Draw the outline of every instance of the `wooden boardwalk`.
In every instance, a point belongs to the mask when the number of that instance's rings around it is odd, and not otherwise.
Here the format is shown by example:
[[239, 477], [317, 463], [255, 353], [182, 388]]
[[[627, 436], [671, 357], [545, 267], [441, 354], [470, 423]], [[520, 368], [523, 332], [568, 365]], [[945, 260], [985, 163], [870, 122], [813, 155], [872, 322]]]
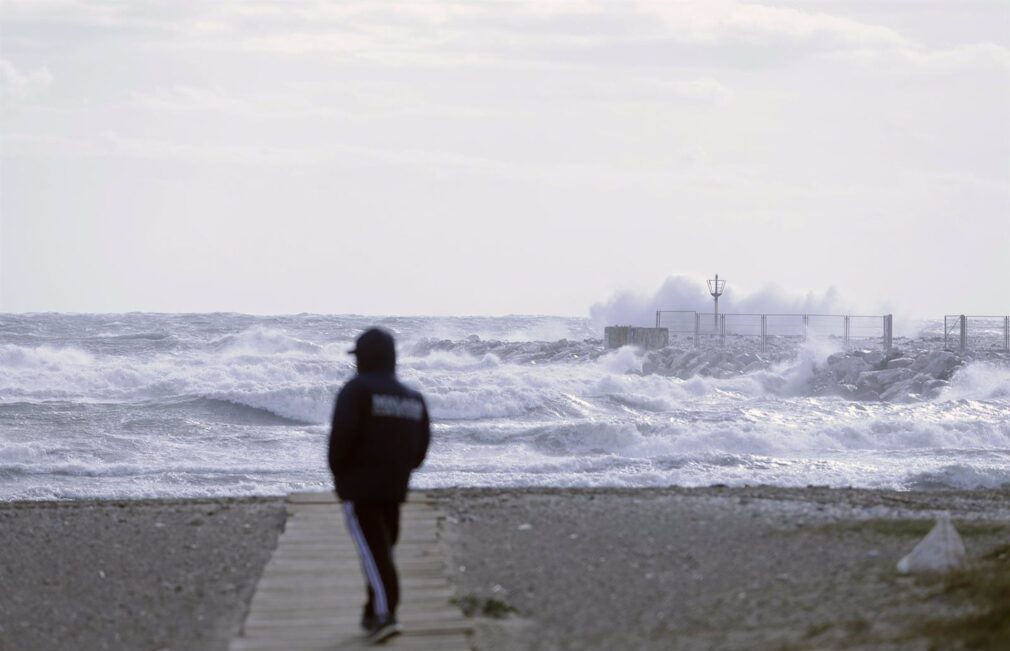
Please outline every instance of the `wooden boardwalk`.
[[[288, 499], [288, 521], [276, 548], [259, 581], [243, 629], [230, 645], [230, 651], [327, 651], [372, 648], [363, 643], [359, 622], [365, 586], [355, 546], [345, 528], [343, 516], [332, 492], [291, 494]], [[445, 559], [438, 530], [439, 508], [416, 491], [402, 508], [400, 540], [396, 548], [396, 562], [400, 574], [401, 596], [398, 618], [404, 632], [377, 648], [424, 651], [470, 651], [472, 627], [450, 600], [454, 593], [445, 573]]]

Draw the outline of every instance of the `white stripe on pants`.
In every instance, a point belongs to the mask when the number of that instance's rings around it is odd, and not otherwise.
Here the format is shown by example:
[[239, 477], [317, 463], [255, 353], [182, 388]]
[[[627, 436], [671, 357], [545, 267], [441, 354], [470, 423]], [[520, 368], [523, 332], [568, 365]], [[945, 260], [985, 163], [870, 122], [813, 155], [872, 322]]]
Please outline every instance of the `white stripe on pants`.
[[360, 555], [364, 574], [375, 595], [375, 614], [380, 617], [388, 614], [388, 607], [384, 585], [370, 548], [362, 531], [354, 510], [354, 502], [344, 501], [343, 507], [349, 532], [357, 547]]

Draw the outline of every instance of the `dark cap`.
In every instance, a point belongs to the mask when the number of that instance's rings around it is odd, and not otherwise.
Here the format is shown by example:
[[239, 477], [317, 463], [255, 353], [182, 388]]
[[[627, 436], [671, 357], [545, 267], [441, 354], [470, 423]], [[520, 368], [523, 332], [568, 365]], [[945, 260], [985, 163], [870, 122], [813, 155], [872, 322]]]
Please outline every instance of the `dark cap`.
[[366, 331], [357, 338], [355, 347], [347, 352], [357, 357], [357, 367], [359, 372], [380, 371], [393, 371], [395, 367], [395, 342], [393, 336], [386, 331], [378, 328], [373, 328]]

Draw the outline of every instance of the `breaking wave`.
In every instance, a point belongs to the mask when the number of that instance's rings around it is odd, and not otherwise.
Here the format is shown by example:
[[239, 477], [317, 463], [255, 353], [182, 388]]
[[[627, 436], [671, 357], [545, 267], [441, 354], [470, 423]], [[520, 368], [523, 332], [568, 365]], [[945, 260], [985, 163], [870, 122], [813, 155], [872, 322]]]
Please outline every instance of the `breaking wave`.
[[[630, 485], [734, 483], [821, 484], [894, 487], [1003, 485], [1010, 480], [1010, 368], [978, 360], [959, 367], [935, 395], [904, 403], [858, 400], [822, 392], [826, 365], [838, 348], [817, 341], [781, 357], [743, 365], [713, 355], [684, 366], [708, 365], [705, 373], [652, 372], [653, 358], [629, 348], [606, 352], [599, 340], [588, 336], [584, 321], [510, 317], [497, 320], [391, 319], [386, 325], [398, 334], [401, 378], [423, 391], [437, 427], [432, 457], [417, 477], [418, 485]], [[274, 492], [324, 486], [328, 480], [322, 458], [335, 393], [354, 371], [346, 350], [368, 320], [351, 317], [245, 317], [241, 315], [120, 315], [118, 325], [99, 316], [33, 315], [0, 332], [0, 496], [181, 495]], [[93, 335], [67, 337], [75, 319], [86, 319]], [[534, 330], [564, 337], [533, 342], [520, 338]]]
[[[962, 369], [952, 377], [950, 385], [941, 393], [941, 400], [969, 400], [1002, 401], [1010, 400], [1010, 368], [985, 362], [975, 362]], [[1005, 417], [1010, 421], [1010, 414], [1004, 413]]]
[[[543, 342], [431, 341], [422, 339], [408, 348], [400, 363], [400, 374], [425, 392], [435, 417], [448, 420], [487, 419], [541, 415], [547, 417], [574, 417], [615, 408], [657, 412], [676, 409], [687, 402], [703, 399], [737, 400], [811, 397], [811, 382], [832, 348], [801, 348], [794, 359], [730, 377], [669, 377], [642, 373], [643, 355], [630, 348], [604, 352], [599, 342]], [[259, 328], [209, 342], [207, 348], [186, 354], [158, 354], [144, 358], [96, 355], [74, 347], [0, 345], [0, 402], [62, 400], [101, 402], [172, 400], [181, 396], [194, 396], [240, 404], [300, 422], [321, 424], [327, 422], [335, 390], [354, 372], [350, 359], [326, 346]], [[996, 413], [1010, 396], [1010, 368], [977, 361], [961, 368], [933, 401], [997, 401]]]
[[229, 355], [239, 355], [262, 356], [296, 354], [312, 355], [320, 353], [324, 349], [320, 345], [288, 335], [281, 331], [276, 329], [262, 327], [255, 327], [233, 335], [227, 335], [211, 343], [211, 347]]

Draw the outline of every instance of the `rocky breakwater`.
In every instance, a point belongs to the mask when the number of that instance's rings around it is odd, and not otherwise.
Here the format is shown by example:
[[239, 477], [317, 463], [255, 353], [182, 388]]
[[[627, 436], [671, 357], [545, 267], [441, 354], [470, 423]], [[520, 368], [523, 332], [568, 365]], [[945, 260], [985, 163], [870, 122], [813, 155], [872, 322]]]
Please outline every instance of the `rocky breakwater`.
[[793, 360], [796, 355], [796, 345], [782, 344], [768, 347], [763, 351], [742, 346], [719, 348], [671, 347], [648, 352], [643, 359], [642, 374], [655, 374], [678, 377], [684, 379], [696, 376], [727, 378], [770, 368], [775, 365]]
[[899, 349], [885, 351], [858, 350], [834, 354], [828, 357], [824, 364], [816, 366], [811, 383], [811, 393], [818, 395], [838, 395], [857, 400], [879, 400], [891, 402], [911, 402], [935, 397], [948, 384], [951, 377], [967, 361], [956, 353], [942, 350], [906, 352]]
[[1010, 364], [1010, 354], [997, 352], [960, 354], [949, 351], [921, 349], [857, 350], [835, 353], [822, 362], [807, 362], [798, 357], [799, 347], [784, 345], [759, 352], [742, 349], [685, 349], [672, 347], [646, 353], [643, 359], [642, 374], [658, 374], [686, 379], [697, 376], [719, 378], [730, 378], [760, 371], [770, 371], [763, 376], [763, 384], [772, 391], [796, 391], [796, 382], [785, 382], [785, 375], [810, 374], [805, 383], [807, 395], [839, 395], [849, 399], [896, 402], [911, 402], [933, 398], [939, 394], [959, 368], [976, 358], [990, 362]]

